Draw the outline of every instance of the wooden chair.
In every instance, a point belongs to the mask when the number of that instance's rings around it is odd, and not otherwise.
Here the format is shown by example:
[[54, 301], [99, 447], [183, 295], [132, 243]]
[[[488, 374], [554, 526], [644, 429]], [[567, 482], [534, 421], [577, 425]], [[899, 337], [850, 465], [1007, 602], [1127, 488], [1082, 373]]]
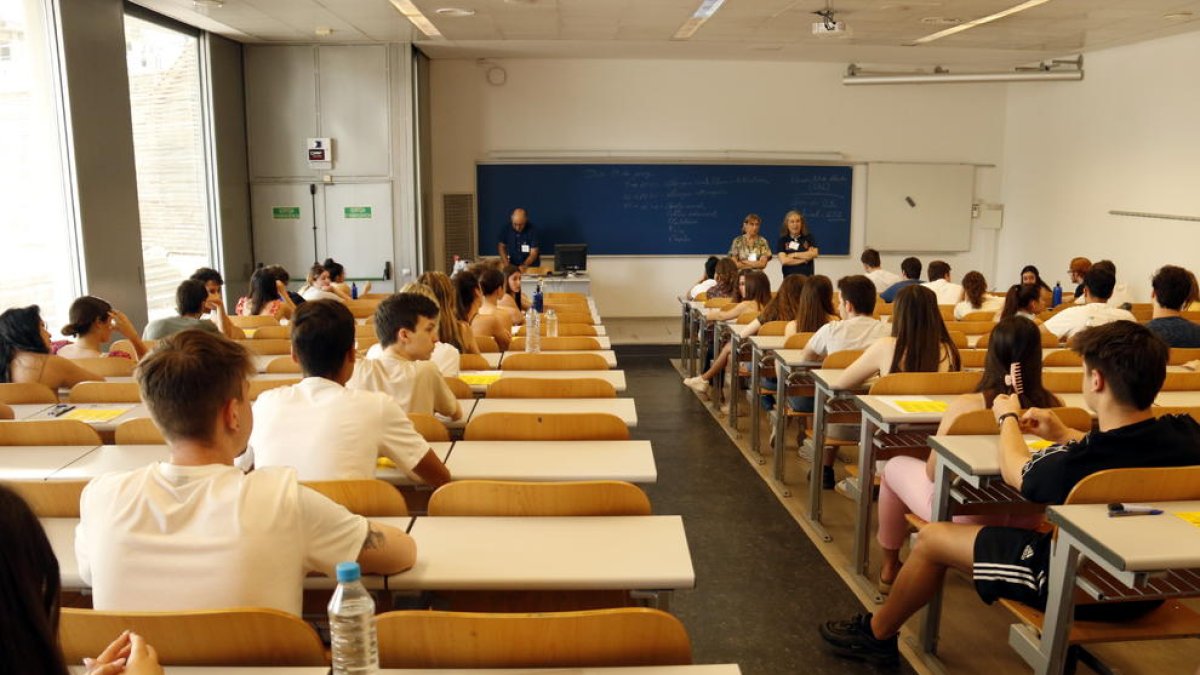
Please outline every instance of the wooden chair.
[[545, 378], [503, 378], [490, 384], [487, 388], [486, 397], [491, 398], [616, 398], [616, 391], [612, 384], [604, 380], [592, 378], [555, 379]]
[[422, 413], [407, 413], [409, 418], [417, 432], [428, 442], [450, 442], [451, 438], [448, 429], [438, 420], [433, 415]]
[[1048, 391], [1055, 393], [1077, 393], [1081, 391], [1082, 387], [1082, 371], [1044, 371], [1042, 375], [1043, 387]]
[[719, 309], [723, 309], [727, 306], [735, 304], [730, 298], [710, 298], [705, 300], [704, 305], [706, 309], [716, 308]]
[[[993, 412], [989, 409], [981, 409], [964, 413], [953, 421], [948, 431], [948, 435], [994, 435], [1000, 432]], [[1086, 433], [1092, 429], [1093, 424], [1091, 416], [1086, 410], [1074, 407], [1057, 407], [1050, 409], [1066, 426]]]
[[464, 353], [460, 355], [460, 371], [482, 371], [491, 369], [488, 363], [480, 354]]
[[540, 353], [517, 353], [505, 356], [500, 365], [501, 370], [608, 370], [608, 365], [603, 356], [596, 354], [562, 354]]
[[630, 440], [629, 429], [619, 417], [606, 413], [559, 413], [549, 414], [527, 413], [489, 413], [472, 417], [465, 429], [464, 440]]
[[946, 326], [947, 330], [960, 332], [968, 336], [975, 335], [986, 335], [990, 333], [996, 324], [990, 320], [982, 321], [964, 321], [947, 321]]
[[132, 375], [137, 364], [134, 360], [123, 358], [116, 358], [103, 357], [97, 358], [73, 359], [73, 363], [101, 377], [127, 377]]
[[996, 312], [984, 311], [974, 311], [965, 315], [960, 321], [967, 322], [988, 322], [995, 323]]
[[902, 395], [907, 394], [946, 395], [970, 393], [976, 390], [982, 377], [982, 373], [977, 371], [970, 372], [924, 373], [893, 373], [880, 378], [870, 387], [869, 394], [874, 395]]
[[273, 325], [268, 325], [253, 329], [252, 333], [249, 337], [256, 340], [272, 339], [273, 340], [282, 339], [289, 340], [291, 333], [291, 326]]
[[258, 355], [288, 355], [291, 351], [291, 344], [289, 339], [248, 339], [236, 341], [248, 350], [250, 353]]
[[351, 312], [352, 316], [357, 319], [369, 317], [373, 315], [380, 301], [368, 299], [351, 300], [344, 303]]
[[353, 480], [303, 481], [303, 485], [320, 493], [355, 514], [367, 517], [400, 517], [408, 515], [408, 509], [403, 495], [392, 485], [382, 480], [370, 479]]
[[806, 332], [801, 333], [797, 333], [787, 338], [785, 342], [784, 349], [803, 349], [811, 338], [816, 333]]
[[381, 668], [564, 668], [687, 665], [691, 663], [691, 645], [685, 628], [677, 618], [659, 610], [644, 608], [618, 608], [569, 612], [533, 613], [522, 614], [449, 612], [405, 610], [380, 614], [376, 620]]
[[71, 388], [67, 400], [71, 403], [137, 403], [141, 402], [140, 392], [137, 384], [133, 382], [82, 382]]
[[11, 405], [44, 403], [49, 404], [55, 404], [59, 403], [58, 395], [52, 389], [39, 383], [0, 383], [0, 403], [5, 403]]
[[893, 303], [888, 303], [877, 297], [877, 300], [873, 314], [877, 318], [885, 316], [889, 316], [893, 314]]
[[278, 326], [280, 322], [272, 316], [266, 315], [248, 316], [232, 315], [229, 317], [234, 326], [244, 329], [255, 329], [267, 326]]
[[969, 348], [969, 342], [966, 334], [959, 331], [948, 331], [948, 333], [952, 343], [960, 350]]
[[[1060, 344], [1059, 339], [1054, 334], [1044, 331], [1040, 331], [1041, 345], [1043, 349], [1050, 348], [1057, 348]], [[990, 343], [990, 338], [991, 334], [990, 332], [981, 336], [975, 345], [976, 349], [986, 349]]]
[[748, 325], [758, 318], [759, 312], [745, 312], [736, 319], [736, 325]]
[[1151, 410], [1156, 417], [1159, 417], [1170, 414], [1178, 414], [1189, 415], [1200, 423], [1200, 406], [1152, 406]]
[[174, 612], [111, 612], [63, 607], [61, 611], [59, 637], [65, 661], [76, 664], [85, 657], [94, 657], [125, 629], [136, 632], [155, 648], [160, 662], [172, 666], [220, 666], [224, 667], [285, 666], [328, 666], [329, 662], [320, 638], [314, 629], [299, 617], [274, 609], [233, 609]]
[[121, 423], [116, 427], [114, 440], [117, 445], [161, 445], [166, 443], [165, 438], [150, 417], [132, 419]]
[[6, 404], [0, 402], [0, 420], [12, 420], [15, 418], [15, 414], [12, 408]]
[[963, 349], [959, 350], [961, 368], [966, 369], [981, 369], [985, 366], [987, 350], [980, 348], [975, 349]]
[[264, 392], [273, 389], [298, 384], [302, 378], [296, 377], [297, 378], [273, 379], [269, 379], [253, 378], [249, 380], [248, 390], [248, 394], [251, 401], [255, 400]]
[[1160, 391], [1200, 391], [1200, 372], [1168, 372]]
[[938, 307], [940, 314], [944, 322], [950, 322], [954, 321], [954, 309], [955, 305], [951, 305], [939, 304]]
[[[560, 318], [559, 324], [557, 329], [559, 337], [593, 337], [597, 336], [597, 331], [594, 325], [582, 323], [563, 323]], [[547, 325], [543, 322], [540, 326], [539, 334], [543, 336], [547, 335]]]
[[651, 506], [648, 498], [640, 488], [630, 483], [617, 481], [541, 482], [462, 480], [449, 483], [437, 489], [429, 500], [428, 515], [434, 516], [651, 516]]
[[765, 337], [768, 336], [783, 336], [786, 331], [786, 327], [789, 321], [770, 321], [760, 325], [757, 335]]
[[1182, 365], [1194, 360], [1200, 359], [1200, 349], [1192, 348], [1170, 348], [1169, 353], [1168, 365]]
[[[136, 352], [131, 341], [127, 339], [121, 339], [113, 342], [109, 348], [109, 353], [116, 352], [123, 352], [129, 354], [131, 358], [136, 359]], [[148, 352], [151, 351], [157, 343], [157, 340], [142, 340]]]
[[549, 292], [545, 294], [547, 301], [575, 301], [587, 304], [587, 295], [582, 293], [566, 292]]
[[1067, 366], [1082, 367], [1083, 363], [1081, 355], [1069, 349], [1061, 349], [1044, 355], [1043, 362], [1044, 367], [1050, 366], [1057, 367]]
[[2, 481], [1, 484], [15, 492], [25, 501], [39, 518], [76, 518], [80, 517], [80, 500], [81, 494], [88, 481], [84, 480], [23, 480], [19, 481]]
[[456, 399], [470, 399], [474, 397], [474, 394], [467, 383], [457, 377], [443, 377]]
[[265, 372], [275, 374], [288, 374], [293, 373], [298, 374], [302, 372], [300, 364], [289, 356], [280, 356], [271, 360], [266, 367]]
[[[600, 343], [594, 337], [582, 336], [568, 336], [548, 337], [542, 336], [540, 340], [540, 348], [544, 351], [556, 351], [573, 350], [577, 351], [600, 350]], [[523, 335], [514, 338], [510, 346], [510, 351], [519, 352], [525, 350], [526, 339]]]
[[484, 335], [475, 335], [475, 341], [479, 348], [481, 353], [498, 353], [502, 351], [497, 342], [493, 337]]
[[375, 326], [372, 324], [359, 324], [355, 323], [355, 338], [378, 338], [378, 335]]
[[1153, 313], [1153, 305], [1150, 303], [1131, 303], [1130, 311], [1138, 322], [1145, 322], [1151, 320]]
[[62, 419], [38, 420], [4, 421], [0, 422], [0, 446], [45, 446], [86, 445], [97, 446], [103, 444], [100, 436], [91, 426], [78, 420]]

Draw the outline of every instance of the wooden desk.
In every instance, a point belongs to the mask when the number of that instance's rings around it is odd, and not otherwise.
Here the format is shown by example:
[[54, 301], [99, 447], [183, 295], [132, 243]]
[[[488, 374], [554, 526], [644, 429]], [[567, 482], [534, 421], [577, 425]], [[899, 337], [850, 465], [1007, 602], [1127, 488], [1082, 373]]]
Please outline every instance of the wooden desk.
[[[481, 669], [380, 669], [377, 675], [740, 675], [741, 671], [737, 664], [707, 664], [703, 665], [671, 666], [549, 668]], [[168, 669], [169, 675], [330, 675], [328, 666], [312, 667], [234, 667], [212, 666], [178, 667], [172, 666]], [[70, 675], [86, 675], [86, 669], [81, 666], [69, 666]]]
[[695, 587], [695, 577], [681, 516], [609, 517], [418, 517], [409, 532], [417, 542], [418, 561], [410, 571], [388, 577], [386, 586], [391, 590], [516, 590], [543, 591], [566, 590], [624, 590], [667, 591]]
[[55, 406], [52, 404], [39, 403], [37, 404], [13, 404], [9, 405], [14, 414], [14, 420], [22, 420], [32, 418], [41, 413]]
[[[776, 372], [776, 414], [773, 454], [773, 478], [780, 484], [785, 496], [790, 496], [790, 490], [784, 482], [784, 454], [786, 419], [787, 389], [794, 377], [810, 368], [820, 366], [819, 362], [809, 362], [801, 359], [804, 349], [778, 349], [773, 352]], [[813, 463], [813, 473], [809, 480], [820, 484], [820, 476], [817, 467], [821, 464], [820, 453], [815, 453]]]
[[0, 447], [0, 481], [36, 481], [47, 480], [57, 471], [95, 450], [99, 445], [83, 445], [81, 446], [10, 446]]
[[527, 413], [608, 413], [618, 416], [630, 427], [636, 427], [638, 422], [634, 398], [576, 399], [491, 399], [477, 399], [471, 417], [489, 413], [504, 412]]
[[170, 448], [166, 445], [102, 445], [53, 473], [48, 479], [53, 480], [89, 480], [106, 473], [129, 471], [140, 468], [153, 463], [170, 461]]
[[[424, 485], [426, 484], [414, 481], [402, 470], [396, 467], [387, 467], [389, 468], [378, 467], [375, 472], [376, 478], [398, 486], [405, 486]], [[433, 442], [428, 444], [430, 449], [434, 451], [435, 455], [445, 464], [454, 444], [451, 442]]]
[[654, 483], [658, 477], [650, 441], [632, 441], [459, 441], [455, 443], [446, 464], [455, 480], [476, 479], [539, 481], [617, 480], [638, 483]]
[[[603, 349], [599, 350], [565, 350], [545, 351], [539, 352], [543, 354], [563, 355], [574, 354], [593, 354], [601, 356], [605, 361], [608, 368], [617, 368], [617, 362], [615, 353], [612, 349], [606, 350]], [[495, 369], [503, 362], [503, 358], [525, 352], [509, 351], [501, 355], [497, 354], [496, 357], [501, 357], [496, 364], [492, 364], [489, 358], [489, 368]], [[490, 355], [484, 354], [485, 358]]]
[[463, 413], [462, 417], [457, 420], [451, 420], [439, 415], [434, 416], [450, 430], [460, 430], [464, 429], [474, 410], [479, 399], [472, 398], [470, 399], [458, 399], [458, 401]]
[[[145, 405], [140, 403], [82, 403], [73, 405], [79, 410], [101, 410], [122, 409], [128, 411], [113, 419], [105, 421], [89, 422], [90, 426], [99, 433], [104, 443], [113, 443], [115, 430], [118, 425], [126, 421], [138, 418], [149, 417], [149, 412]], [[46, 407], [40, 411], [17, 419], [34, 420], [70, 419], [68, 416], [54, 417], [48, 414], [50, 407]]]
[[[576, 370], [550, 371], [513, 371], [491, 370], [489, 371], [462, 371], [459, 376], [478, 376], [499, 378], [566, 379], [599, 379], [611, 383], [617, 392], [624, 392], [627, 387], [625, 372], [621, 370], [582, 371]], [[487, 384], [469, 383], [473, 393], [481, 394], [486, 392]]]
[[[761, 363], [769, 352], [784, 348], [787, 338], [783, 336], [755, 336], [748, 337], [750, 348], [750, 383], [747, 401], [750, 412], [750, 448], [762, 462], [762, 457], [759, 448], [759, 423], [761, 416], [761, 407], [758, 394], [761, 384]], [[731, 338], [731, 365], [726, 370], [732, 373], [729, 400], [729, 424], [736, 429], [738, 399], [737, 384], [737, 362], [736, 358], [745, 338], [734, 332]]]
[[[604, 325], [598, 323], [591, 326], [597, 335], [593, 337], [602, 337], [607, 336], [607, 331]], [[523, 324], [515, 324], [512, 329], [512, 334], [514, 337], [522, 334], [523, 330]], [[596, 316], [593, 308], [594, 317]]]

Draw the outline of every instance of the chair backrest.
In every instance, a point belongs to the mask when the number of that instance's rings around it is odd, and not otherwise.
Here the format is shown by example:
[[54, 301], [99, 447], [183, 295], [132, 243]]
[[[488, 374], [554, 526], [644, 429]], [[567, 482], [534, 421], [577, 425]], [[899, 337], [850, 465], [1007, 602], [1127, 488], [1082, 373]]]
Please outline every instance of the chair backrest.
[[562, 668], [687, 665], [691, 663], [691, 644], [683, 624], [673, 616], [654, 608], [624, 608], [563, 612], [516, 614], [494, 613], [463, 613], [417, 610], [396, 611], [379, 615], [376, 622], [381, 668]]
[[460, 371], [470, 371], [489, 370], [489, 365], [485, 358], [479, 354], [467, 353], [460, 354]]
[[378, 336], [374, 325], [370, 324], [359, 324], [355, 323], [355, 337], [360, 339], [363, 338], [378, 338]]
[[481, 353], [498, 353], [502, 351], [497, 342], [492, 336], [482, 335], [476, 335], [474, 337], [477, 345]]
[[10, 420], [0, 422], [0, 446], [50, 446], [73, 445], [101, 445], [102, 441], [98, 433], [90, 426], [82, 421], [66, 419], [57, 419], [53, 420]]
[[[589, 323], [565, 323], [560, 320], [557, 329], [559, 337], [572, 337], [576, 336], [587, 337], [592, 337], [597, 336], [597, 331], [595, 327]], [[539, 335], [546, 336], [548, 328], [544, 320], [540, 325]]]
[[955, 305], [951, 304], [939, 304], [938, 306], [939, 312], [944, 321], [949, 322], [954, 320], [954, 309]]
[[1168, 372], [1160, 391], [1200, 391], [1200, 372]]
[[250, 339], [271, 339], [275, 340], [280, 339], [290, 339], [291, 330], [291, 326], [271, 325], [267, 325], [254, 329]]
[[[1059, 346], [1059, 339], [1053, 334], [1046, 331], [1040, 331], [1040, 340], [1042, 348], [1053, 348]], [[979, 349], [986, 349], [990, 343], [991, 332], [981, 335], [974, 348]]]
[[469, 384], [458, 377], [443, 377], [451, 391], [457, 399], [471, 399], [474, 395]]
[[951, 341], [959, 350], [969, 348], [969, 342], [966, 334], [959, 331], [948, 331], [948, 334]]
[[582, 311], [578, 312], [563, 310], [556, 310], [556, 318], [562, 323], [578, 324], [595, 325], [594, 318], [589, 311]]
[[150, 417], [145, 417], [128, 420], [116, 426], [114, 442], [119, 445], [158, 445], [165, 444], [165, 439]]
[[987, 311], [974, 311], [964, 315], [961, 321], [966, 322], [993, 322], [997, 312]]
[[14, 411], [11, 407], [4, 403], [0, 403], [0, 420], [10, 420], [14, 419], [15, 415]]
[[893, 303], [888, 303], [877, 297], [877, 300], [873, 314], [876, 318], [893, 314]]
[[55, 404], [59, 402], [58, 394], [46, 385], [30, 382], [32, 383], [0, 383], [0, 402], [12, 405], [45, 403], [50, 404]]
[[1079, 393], [1082, 389], [1082, 371], [1043, 371], [1042, 375], [1043, 387], [1048, 391], [1055, 393]]
[[444, 484], [429, 499], [428, 512], [431, 516], [642, 516], [652, 514], [649, 499], [639, 487], [630, 483], [615, 481], [533, 482], [462, 480]]
[[266, 315], [247, 316], [235, 315], [229, 317], [234, 326], [244, 329], [255, 329], [266, 326], [278, 326], [280, 322], [272, 316]]
[[1134, 316], [1137, 321], [1142, 322], [1149, 321], [1153, 315], [1153, 305], [1150, 303], [1131, 303], [1129, 310]]
[[137, 403], [141, 401], [139, 386], [134, 382], [82, 382], [71, 388], [67, 400], [72, 403]]
[[826, 356], [822, 363], [822, 369], [844, 369], [851, 364], [861, 356], [864, 350], [845, 350], [831, 353]]
[[555, 300], [578, 301], [586, 304], [587, 300], [587, 295], [582, 293], [572, 292], [547, 292], [545, 295], [547, 300]]
[[487, 387], [486, 396], [490, 398], [616, 398], [616, 391], [612, 384], [605, 380], [593, 378], [554, 379], [550, 378], [503, 378], [492, 383]]
[[1104, 470], [1091, 474], [1076, 484], [1067, 497], [1066, 504], [1088, 504], [1126, 501], [1137, 502], [1200, 500], [1200, 466], [1178, 467], [1133, 468]]
[[803, 349], [814, 334], [811, 332], [804, 332], [794, 334], [786, 339], [784, 349]]
[[630, 436], [627, 425], [617, 416], [606, 413], [558, 413], [550, 414], [528, 413], [488, 413], [470, 418], [464, 433], [464, 440], [628, 440]]
[[298, 376], [294, 378], [273, 379], [253, 378], [249, 380], [248, 389], [248, 395], [251, 401], [256, 400], [259, 395], [266, 391], [276, 388], [299, 384], [302, 378]]
[[785, 334], [788, 321], [770, 321], [760, 325], [757, 336], [782, 336]]
[[300, 364], [289, 356], [280, 356], [268, 362], [265, 371], [267, 373], [280, 374], [301, 373], [302, 371]]
[[735, 304], [730, 298], [709, 298], [704, 301], [705, 308], [723, 308], [727, 306]]
[[318, 492], [346, 508], [355, 514], [367, 517], [400, 517], [408, 515], [408, 509], [404, 498], [395, 486], [381, 480], [373, 479], [359, 479], [355, 480], [304, 481], [303, 485]]
[[[122, 352], [130, 355], [130, 358], [136, 359], [136, 351], [131, 341], [127, 339], [119, 339], [110, 344], [109, 349], [109, 353], [118, 352]], [[142, 340], [143, 344], [148, 351], [152, 350], [157, 343], [157, 340]]]
[[987, 350], [985, 349], [959, 349], [960, 360], [960, 364], [963, 369], [972, 369], [981, 368], [985, 367]]
[[110, 357], [95, 358], [73, 359], [73, 363], [97, 375], [104, 377], [124, 377], [131, 376], [138, 362], [126, 358]]
[[1159, 417], [1171, 414], [1178, 414], [1189, 415], [1200, 423], [1200, 406], [1152, 406], [1151, 410], [1155, 417]]
[[80, 496], [88, 481], [84, 480], [24, 480], [20, 481], [0, 481], [1, 484], [17, 493], [28, 504], [36, 516], [43, 518], [78, 518], [80, 514]]
[[369, 317], [373, 315], [380, 301], [373, 299], [360, 299], [345, 302], [346, 307], [350, 310], [353, 317], [357, 319]]
[[[542, 351], [551, 351], [574, 350], [578, 351], [597, 350], [601, 349], [599, 341], [593, 337], [585, 336], [560, 336], [556, 337], [541, 337], [539, 344]], [[522, 336], [515, 337], [510, 346], [510, 351], [521, 351], [525, 349], [526, 338]]]
[[299, 617], [274, 609], [234, 609], [175, 612], [113, 612], [63, 607], [61, 611], [59, 637], [64, 657], [68, 663], [77, 663], [85, 657], [91, 658], [103, 651], [114, 637], [128, 629], [142, 636], [156, 651], [160, 663], [176, 666], [223, 666], [228, 667], [279, 666], [329, 666], [324, 648], [316, 631]]
[[236, 341], [253, 354], [262, 355], [285, 355], [290, 354], [291, 348], [291, 343], [289, 339], [248, 339]]
[[1043, 355], [1043, 366], [1053, 366], [1057, 367], [1064, 366], [1072, 366], [1081, 367], [1083, 363], [1081, 355], [1069, 349], [1060, 349]]
[[[993, 411], [989, 409], [980, 409], [961, 414], [953, 421], [947, 433], [951, 435], [996, 435], [999, 431]], [[1092, 420], [1090, 414], [1085, 410], [1074, 407], [1057, 407], [1051, 409], [1067, 427], [1081, 431], [1086, 432], [1092, 429]]]
[[415, 429], [427, 442], [449, 442], [451, 439], [448, 429], [438, 420], [433, 415], [424, 413], [410, 413], [407, 414]]
[[1169, 353], [1168, 365], [1182, 365], [1194, 360], [1200, 359], [1200, 348], [1170, 348]]
[[986, 335], [990, 333], [996, 324], [990, 320], [982, 321], [946, 321], [947, 330], [960, 332], [966, 335]]
[[608, 370], [608, 364], [602, 355], [594, 354], [564, 354], [542, 353], [517, 353], [505, 356], [501, 363], [501, 370]]
[[982, 372], [976, 371], [965, 372], [929, 373], [894, 373], [881, 377], [869, 389], [870, 395], [891, 395], [912, 394], [945, 395], [969, 393], [976, 390], [982, 378]]

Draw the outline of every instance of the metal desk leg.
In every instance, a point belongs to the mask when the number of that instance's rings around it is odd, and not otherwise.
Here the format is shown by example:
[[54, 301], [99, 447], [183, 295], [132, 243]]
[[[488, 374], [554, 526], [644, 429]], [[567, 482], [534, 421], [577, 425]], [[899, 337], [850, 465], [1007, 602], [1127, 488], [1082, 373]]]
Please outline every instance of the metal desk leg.
[[690, 307], [685, 301], [682, 304], [681, 344], [680, 359], [682, 368], [686, 371], [688, 367], [689, 349], [689, 323]]
[[[728, 362], [727, 367], [721, 370], [717, 377], [710, 381], [710, 387], [709, 391], [710, 397], [710, 406], [719, 415], [720, 402], [723, 395], [725, 383], [725, 378], [728, 371]], [[712, 360], [709, 365], [718, 358], [723, 346], [723, 338], [722, 331], [727, 326], [722, 322], [716, 322], [713, 327]]]
[[872, 441], [875, 425], [864, 413], [862, 421], [859, 452], [859, 478], [852, 571], [857, 582], [878, 603], [882, 603], [883, 597], [868, 577], [870, 526], [871, 521], [872, 497], [875, 469], [874, 450]]
[[786, 366], [781, 362], [777, 362], [776, 416], [774, 444], [772, 450], [774, 454], [774, 479], [780, 483], [785, 498], [791, 495], [783, 479], [784, 460], [783, 456], [785, 444], [786, 414], [786, 399], [787, 383], [791, 373], [791, 368]]
[[737, 432], [738, 380], [738, 359], [740, 347], [739, 342], [739, 334], [736, 329], [730, 328], [730, 358], [725, 370], [729, 381], [729, 392], [727, 402], [729, 409], [728, 422], [730, 427]]
[[833, 540], [820, 522], [821, 515], [822, 489], [821, 475], [823, 471], [824, 459], [824, 445], [826, 421], [825, 407], [829, 399], [828, 393], [818, 385], [815, 389], [814, 402], [814, 415], [812, 444], [813, 448], [809, 489], [809, 505], [808, 514], [810, 523], [824, 541], [828, 542]]
[[698, 345], [696, 362], [692, 374], [694, 376], [704, 371], [704, 366], [707, 355], [707, 334], [708, 322], [702, 315], [698, 322], [698, 332], [697, 341]]
[[[944, 522], [950, 520], [950, 491], [953, 474], [943, 460], [939, 457], [935, 464], [934, 487], [930, 522]], [[930, 654], [936, 654], [940, 625], [940, 619], [944, 588], [940, 585], [927, 605], [920, 636], [920, 645], [923, 652]]]
[[750, 384], [750, 394], [749, 398], [750, 414], [750, 448], [758, 460], [760, 464], [764, 461], [759, 447], [760, 433], [761, 406], [758, 400], [758, 394], [761, 384], [760, 355], [752, 342], [751, 351]]
[[1053, 544], [1048, 577], [1049, 593], [1040, 639], [1034, 630], [1022, 624], [1010, 626], [1009, 643], [1032, 667], [1036, 675], [1063, 674], [1068, 648], [1068, 639], [1073, 617], [1074, 606], [1073, 599], [1077, 571], [1080, 560], [1080, 549], [1073, 537], [1060, 531], [1058, 538]]

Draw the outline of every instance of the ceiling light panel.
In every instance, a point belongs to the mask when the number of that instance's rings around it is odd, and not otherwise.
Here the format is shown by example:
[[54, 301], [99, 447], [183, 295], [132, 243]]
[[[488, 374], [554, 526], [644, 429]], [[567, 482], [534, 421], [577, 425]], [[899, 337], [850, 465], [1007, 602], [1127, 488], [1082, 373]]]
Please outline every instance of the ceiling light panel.
[[726, 0], [701, 0], [693, 14], [680, 26], [672, 37], [675, 40], [686, 40], [691, 38], [721, 7]]
[[961, 32], [1005, 18], [1050, 2], [1050, 0], [1028, 0], [986, 16], [966, 21], [958, 25], [924, 36], [913, 41], [914, 45], [926, 44]]
[[423, 34], [427, 37], [435, 39], [441, 39], [444, 37], [440, 31], [420, 9], [410, 0], [389, 0], [393, 6]]

